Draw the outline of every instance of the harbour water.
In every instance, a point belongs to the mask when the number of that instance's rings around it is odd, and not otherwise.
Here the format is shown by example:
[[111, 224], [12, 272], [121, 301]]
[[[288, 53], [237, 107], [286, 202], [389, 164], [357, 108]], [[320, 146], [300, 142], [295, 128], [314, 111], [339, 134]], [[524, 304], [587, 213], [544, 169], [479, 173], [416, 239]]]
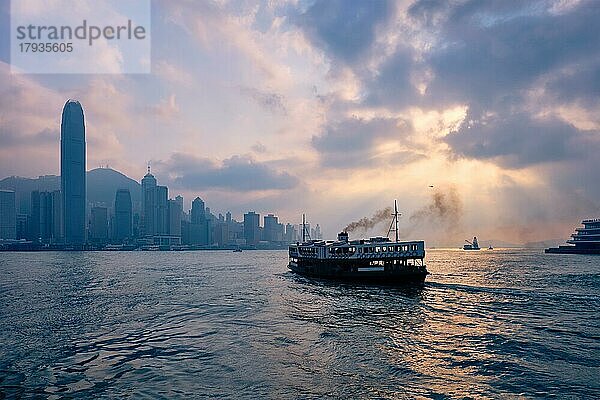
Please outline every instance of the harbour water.
[[331, 283], [299, 277], [288, 271], [286, 251], [187, 252], [0, 253], [0, 398], [26, 397], [73, 398], [193, 398], [216, 397], [249, 398], [515, 398], [519, 397], [600, 398], [600, 256], [547, 255], [538, 250], [501, 250], [470, 252], [455, 250], [429, 250], [425, 261], [431, 274], [423, 287], [400, 288]]

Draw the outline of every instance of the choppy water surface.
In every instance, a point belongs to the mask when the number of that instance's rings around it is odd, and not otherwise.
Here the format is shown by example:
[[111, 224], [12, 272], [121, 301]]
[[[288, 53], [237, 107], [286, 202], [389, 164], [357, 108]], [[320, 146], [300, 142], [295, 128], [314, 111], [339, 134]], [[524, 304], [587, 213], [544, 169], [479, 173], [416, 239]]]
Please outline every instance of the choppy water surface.
[[395, 288], [331, 283], [301, 278], [286, 270], [287, 252], [257, 252], [0, 253], [0, 397], [112, 397], [175, 398], [179, 397], [292, 398], [352, 397], [375, 398], [547, 397], [600, 398], [600, 257], [569, 255], [544, 255], [540, 251], [504, 250], [473, 252], [430, 250], [426, 259], [431, 274], [422, 288]]

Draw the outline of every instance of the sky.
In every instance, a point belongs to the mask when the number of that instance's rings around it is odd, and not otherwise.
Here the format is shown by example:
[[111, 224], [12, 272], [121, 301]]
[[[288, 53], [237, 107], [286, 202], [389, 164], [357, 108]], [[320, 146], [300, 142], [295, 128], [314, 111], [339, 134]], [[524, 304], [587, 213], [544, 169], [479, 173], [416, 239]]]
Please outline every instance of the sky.
[[[207, 1], [152, 1], [151, 74], [11, 74], [8, 37], [10, 5], [4, 0], [0, 8], [0, 74], [0, 176], [59, 174], [60, 113], [67, 98], [77, 98], [85, 109], [88, 170], [104, 164], [140, 181], [149, 162], [160, 184], [168, 185], [171, 198], [181, 193], [188, 203], [199, 194], [214, 213], [230, 211], [239, 219], [246, 210], [277, 213], [283, 221], [299, 222], [303, 211], [331, 237], [348, 223], [399, 201], [401, 232], [434, 244], [454, 243], [473, 236], [516, 243], [567, 237], [582, 218], [600, 217], [600, 3], [596, 1], [436, 1], [333, 0]], [[384, 234], [388, 228], [383, 223], [371, 233]]]

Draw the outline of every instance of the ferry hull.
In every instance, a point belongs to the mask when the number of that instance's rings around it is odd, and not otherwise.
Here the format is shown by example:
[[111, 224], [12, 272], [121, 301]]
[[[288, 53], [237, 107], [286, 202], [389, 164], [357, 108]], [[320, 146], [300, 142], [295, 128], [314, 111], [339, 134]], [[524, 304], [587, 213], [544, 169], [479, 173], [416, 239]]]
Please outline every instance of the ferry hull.
[[370, 266], [368, 263], [348, 262], [335, 262], [320, 260], [310, 260], [306, 261], [300, 260], [297, 262], [290, 262], [288, 266], [290, 270], [301, 275], [317, 278], [351, 281], [370, 283], [394, 284], [423, 283], [428, 273], [424, 266], [416, 266], [396, 268], [381, 267], [379, 268]]

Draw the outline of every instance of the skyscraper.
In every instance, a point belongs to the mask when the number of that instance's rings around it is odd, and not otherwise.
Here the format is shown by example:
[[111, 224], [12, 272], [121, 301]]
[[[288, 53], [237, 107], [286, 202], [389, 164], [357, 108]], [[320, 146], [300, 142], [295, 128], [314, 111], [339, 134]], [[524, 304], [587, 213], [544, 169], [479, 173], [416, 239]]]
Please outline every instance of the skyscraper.
[[85, 244], [85, 231], [86, 219], [85, 215], [86, 205], [86, 179], [85, 175], [86, 163], [86, 150], [84, 116], [82, 107], [78, 101], [68, 99], [63, 109], [61, 127], [61, 180], [64, 238], [66, 244], [81, 245]]
[[0, 190], [0, 239], [16, 239], [16, 213], [15, 192], [7, 190]]
[[118, 189], [115, 196], [115, 206], [114, 204], [115, 219], [113, 232], [115, 241], [121, 243], [126, 239], [132, 237], [132, 206], [131, 195], [129, 189]]
[[252, 211], [244, 214], [244, 238], [246, 239], [246, 243], [250, 245], [256, 245], [260, 240], [260, 226], [259, 228], [260, 215]]
[[191, 214], [191, 223], [196, 224], [200, 224], [205, 222], [206, 218], [205, 202], [201, 198], [197, 197], [192, 201], [192, 207], [190, 212]]
[[276, 237], [278, 221], [278, 217], [273, 214], [269, 214], [264, 216], [264, 240], [269, 241], [276, 241]]
[[179, 195], [175, 197], [175, 200], [180, 206], [182, 214], [185, 210], [184, 203], [184, 198], [180, 195]]
[[53, 206], [52, 217], [53, 220], [52, 225], [53, 230], [52, 234], [52, 238], [54, 242], [58, 242], [62, 241], [63, 235], [63, 218], [62, 211], [63, 213], [62, 204], [62, 194], [60, 190], [56, 190], [51, 192], [52, 200], [52, 208]]
[[54, 222], [53, 215], [54, 209], [52, 192], [43, 191], [39, 193], [39, 227], [40, 237], [43, 242], [47, 243], [51, 241], [53, 236], [54, 228], [53, 224]]
[[169, 219], [168, 196], [168, 188], [165, 186], [156, 186], [156, 228], [155, 233], [159, 235], [165, 235], [169, 233]]
[[190, 233], [189, 236], [191, 244], [207, 245], [212, 243], [211, 234], [211, 224], [207, 217], [204, 201], [197, 196], [192, 203], [192, 207], [190, 212], [191, 216], [191, 221], [188, 228]]
[[90, 241], [99, 244], [105, 244], [108, 240], [108, 211], [106, 207], [91, 207], [90, 219], [89, 236]]
[[153, 236], [156, 232], [156, 194], [157, 181], [150, 171], [150, 166], [148, 166], [148, 171], [142, 180], [142, 203], [141, 228], [140, 236]]
[[181, 202], [176, 199], [168, 201], [169, 213], [169, 235], [180, 236], [182, 235], [181, 228], [182, 213]]
[[34, 242], [38, 242], [40, 239], [40, 229], [41, 211], [40, 192], [37, 190], [31, 191], [30, 211], [28, 227], [28, 239]]

